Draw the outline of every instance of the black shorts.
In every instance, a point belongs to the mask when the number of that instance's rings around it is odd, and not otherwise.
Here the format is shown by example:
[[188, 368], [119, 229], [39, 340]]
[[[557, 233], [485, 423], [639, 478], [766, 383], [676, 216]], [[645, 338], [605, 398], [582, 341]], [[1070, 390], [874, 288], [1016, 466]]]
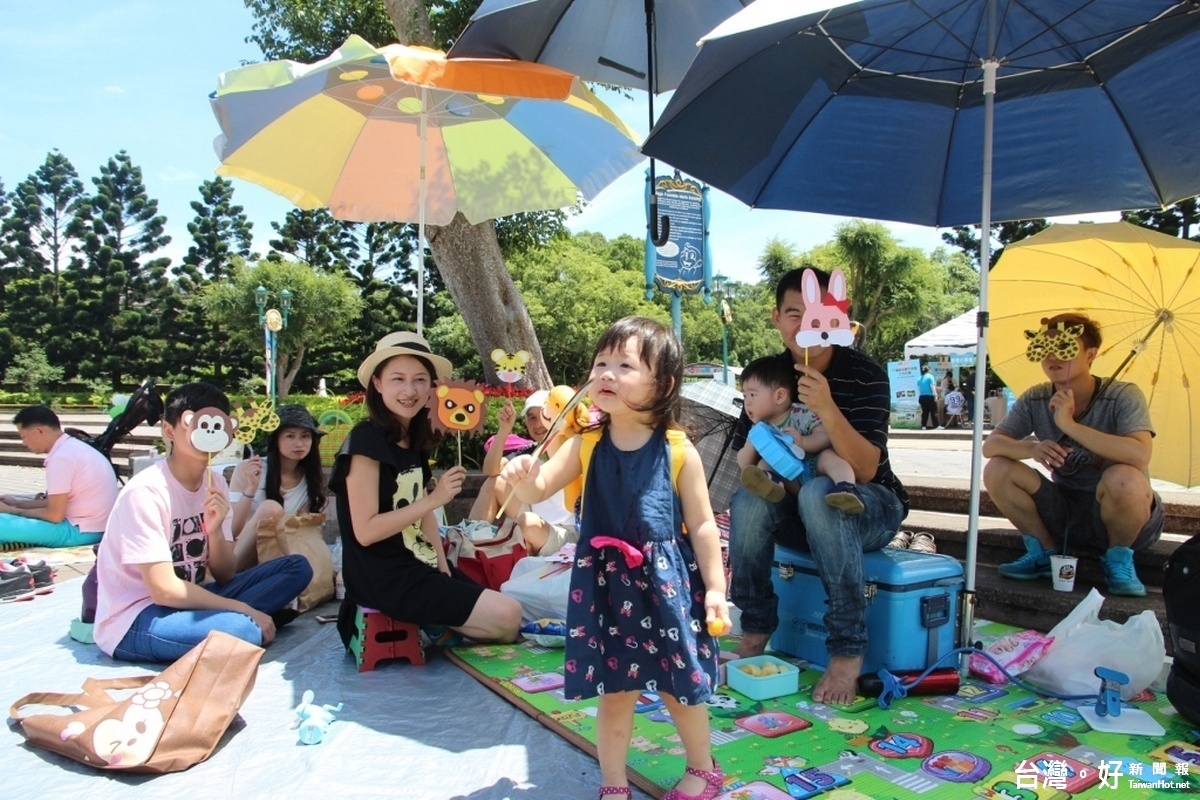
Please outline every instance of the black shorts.
[[429, 625], [459, 627], [467, 622], [485, 588], [452, 565], [450, 576], [423, 564], [408, 569], [386, 593], [381, 591], [378, 596], [358, 595], [350, 586], [346, 586], [346, 596], [339, 613], [338, 628], [345, 642], [353, 632], [355, 607], [360, 606], [376, 609], [392, 619], [422, 626]]
[[[1074, 543], [1083, 543], [1101, 550], [1106, 550], [1109, 546], [1108, 532], [1100, 514], [1100, 505], [1093, 492], [1068, 488], [1053, 483], [1048, 477], [1039, 473], [1041, 484], [1032, 497], [1039, 516], [1055, 542], [1061, 544], [1066, 537], [1068, 546]], [[1155, 491], [1150, 516], [1132, 545], [1134, 551], [1142, 550], [1157, 541], [1163, 530], [1165, 514], [1163, 502]]]

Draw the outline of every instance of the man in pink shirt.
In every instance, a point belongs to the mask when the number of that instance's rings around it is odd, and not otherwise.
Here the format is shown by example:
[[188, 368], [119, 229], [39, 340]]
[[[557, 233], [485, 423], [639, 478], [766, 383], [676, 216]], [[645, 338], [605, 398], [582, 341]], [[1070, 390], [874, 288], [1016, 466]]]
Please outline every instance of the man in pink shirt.
[[18, 542], [42, 547], [78, 547], [99, 542], [118, 493], [116, 476], [109, 460], [97, 450], [63, 432], [57, 415], [48, 407], [38, 405], [22, 409], [12, 419], [25, 446], [34, 454], [46, 454], [46, 495], [37, 499], [22, 499], [10, 496], [0, 496], [0, 543]]
[[196, 439], [206, 444], [215, 431], [232, 431], [226, 423], [230, 405], [225, 393], [211, 384], [195, 383], [178, 387], [166, 399], [162, 430], [170, 449], [168, 457], [140, 472], [126, 484], [112, 512], [96, 561], [98, 588], [94, 641], [106, 653], [122, 660], [172, 662], [217, 629], [264, 647], [274, 638], [278, 612], [288, 606], [312, 580], [312, 568], [302, 555], [290, 555], [268, 561], [236, 574], [228, 488], [224, 479], [208, 468], [209, 453], [197, 446]]

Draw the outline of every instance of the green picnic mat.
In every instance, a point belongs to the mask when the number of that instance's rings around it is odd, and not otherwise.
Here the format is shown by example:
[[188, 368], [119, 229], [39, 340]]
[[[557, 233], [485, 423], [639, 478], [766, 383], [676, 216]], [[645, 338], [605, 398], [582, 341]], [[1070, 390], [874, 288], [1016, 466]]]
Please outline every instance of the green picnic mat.
[[[1200, 732], [1175, 713], [1164, 694], [1147, 690], [1131, 706], [1146, 712], [1167, 731], [1161, 737], [1094, 731], [1077, 711], [1082, 706], [1094, 707], [1094, 701], [1061, 701], [1040, 697], [1010, 684], [996, 687], [968, 676], [956, 695], [910, 696], [895, 700], [889, 709], [880, 709], [872, 697], [844, 708], [813, 703], [810, 690], [821, 672], [797, 659], [774, 654], [801, 667], [799, 692], [757, 702], [724, 685], [710, 702], [714, 753], [728, 778], [723, 800], [779, 800], [822, 796], [820, 800], [973, 800], [1064, 800], [1082, 798], [1121, 800], [1178, 795], [1200, 791]], [[447, 652], [452, 660], [493, 690], [577, 746], [594, 755], [596, 700], [567, 702], [548, 675], [563, 672], [562, 651], [524, 642], [515, 645], [461, 646]], [[645, 693], [639, 704], [628, 761], [631, 782], [658, 798], [679, 779], [684, 765], [683, 748], [657, 696]], [[976, 637], [986, 642], [1014, 629], [995, 623], [977, 622]], [[1178, 788], [1148, 788], [1155, 784], [1179, 784]]]

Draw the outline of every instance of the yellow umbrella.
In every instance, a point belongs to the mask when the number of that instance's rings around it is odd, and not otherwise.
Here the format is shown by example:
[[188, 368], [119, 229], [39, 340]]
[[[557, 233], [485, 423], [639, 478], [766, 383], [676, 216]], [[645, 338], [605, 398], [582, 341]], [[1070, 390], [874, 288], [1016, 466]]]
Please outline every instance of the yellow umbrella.
[[1135, 383], [1145, 393], [1156, 434], [1150, 472], [1153, 477], [1190, 487], [1200, 484], [1200, 394], [1192, 389], [1200, 368], [1200, 243], [1169, 236], [1123, 222], [1107, 224], [1058, 225], [1007, 247], [991, 273], [990, 324], [987, 345], [995, 372], [1017, 393], [1046, 380], [1039, 363], [1026, 358], [1026, 331], [1037, 331], [1043, 318], [1066, 312], [1082, 312], [1101, 325], [1103, 344], [1092, 368], [1093, 375]]

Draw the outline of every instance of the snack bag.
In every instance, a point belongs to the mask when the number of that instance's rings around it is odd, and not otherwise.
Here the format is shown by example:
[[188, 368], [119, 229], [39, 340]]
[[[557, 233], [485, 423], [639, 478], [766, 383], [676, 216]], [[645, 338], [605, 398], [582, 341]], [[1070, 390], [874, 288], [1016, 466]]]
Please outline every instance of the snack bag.
[[[1003, 636], [986, 646], [984, 650], [999, 662], [1010, 676], [1019, 676], [1033, 665], [1053, 642], [1053, 638], [1032, 630], [1025, 630], [1017, 633]], [[972, 653], [969, 662], [970, 672], [993, 684], [1004, 684], [1008, 682], [1006, 675], [993, 663], [978, 653]]]

